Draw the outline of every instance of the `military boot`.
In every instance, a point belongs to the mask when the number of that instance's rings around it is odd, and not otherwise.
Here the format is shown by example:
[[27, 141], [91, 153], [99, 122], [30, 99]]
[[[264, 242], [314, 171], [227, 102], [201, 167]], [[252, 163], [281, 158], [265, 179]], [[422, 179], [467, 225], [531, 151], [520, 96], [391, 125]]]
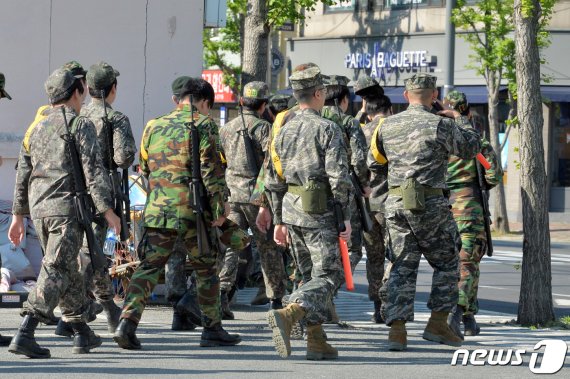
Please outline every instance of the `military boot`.
[[301, 320], [304, 316], [305, 312], [301, 306], [297, 303], [291, 303], [285, 308], [278, 310], [270, 310], [268, 313], [268, 324], [272, 329], [274, 345], [279, 356], [286, 359], [291, 353], [290, 337], [293, 326], [296, 322]]
[[100, 302], [106, 315], [108, 328], [109, 333], [113, 334], [116, 330], [119, 323], [121, 312], [121, 308], [117, 306], [113, 300], [106, 301]]
[[8, 337], [0, 335], [0, 346], [4, 347], [5, 346], [9, 346], [10, 343], [12, 339], [11, 337]]
[[200, 326], [202, 325], [201, 316], [201, 311], [198, 304], [197, 300], [196, 295], [193, 291], [188, 290], [181, 299], [177, 302], [176, 307], [177, 311], [193, 324]]
[[171, 330], [176, 331], [190, 331], [195, 329], [196, 325], [185, 315], [180, 313], [175, 306], [174, 309]]
[[462, 319], [464, 324], [465, 334], [467, 336], [475, 336], [479, 334], [480, 334], [480, 328], [477, 323], [475, 319], [474, 314], [467, 314], [469, 315], [464, 315]]
[[76, 322], [71, 324], [75, 333], [73, 346], [72, 351], [73, 354], [87, 354], [93, 349], [101, 346], [102, 342], [101, 338], [93, 332], [87, 324], [83, 322]]
[[307, 347], [306, 360], [319, 360], [338, 359], [338, 350], [327, 343], [324, 337], [326, 335], [321, 325], [312, 325], [307, 327]]
[[237, 334], [231, 334], [222, 328], [221, 323], [218, 323], [210, 327], [204, 327], [201, 337], [200, 344], [201, 347], [231, 346], [239, 344], [241, 341], [241, 337]]
[[136, 335], [135, 332], [137, 328], [137, 324], [133, 321], [126, 318], [121, 319], [117, 328], [114, 334], [113, 339], [121, 348], [131, 350], [136, 350], [141, 349], [141, 344]]
[[226, 291], [222, 291], [221, 294], [221, 301], [222, 319], [225, 320], [234, 320], [235, 316], [233, 312], [231, 311], [229, 303], [228, 294]]
[[265, 305], [269, 303], [270, 301], [266, 294], [266, 289], [265, 285], [261, 285], [263, 286], [260, 286], [256, 295], [251, 301], [251, 305]]
[[431, 316], [428, 322], [423, 334], [423, 338], [430, 341], [437, 342], [448, 345], [452, 346], [457, 347], [461, 346], [462, 342], [461, 338], [456, 335], [449, 327], [447, 323], [448, 312], [440, 312], [432, 311]]
[[101, 304], [95, 301], [92, 300], [91, 299], [86, 312], [87, 322], [91, 322], [95, 320], [96, 320], [98, 313], [99, 315], [102, 311], [103, 313], [104, 308]]
[[462, 317], [464, 312], [464, 308], [458, 304], [447, 317], [447, 323], [450, 329], [462, 340], [464, 340], [464, 337], [461, 328]]
[[16, 354], [24, 355], [30, 358], [50, 358], [50, 353], [49, 349], [40, 347], [37, 343], [34, 336], [35, 330], [39, 324], [39, 320], [30, 315], [26, 315], [23, 320], [21, 325], [17, 333], [13, 338], [8, 348], [9, 352]]
[[328, 315], [329, 319], [324, 323], [326, 324], [338, 324], [340, 321], [336, 311], [336, 307], [335, 304], [331, 301], [330, 306], [328, 310]]
[[70, 338], [74, 336], [74, 331], [72, 326], [71, 323], [63, 321], [64, 320], [60, 319], [55, 330], [54, 334], [58, 336], [66, 337]]
[[278, 299], [271, 299], [271, 309], [275, 310], [282, 309], [283, 307], [282, 299], [280, 298], [276, 298]]
[[407, 332], [405, 326], [405, 320], [396, 320], [392, 322], [389, 333], [389, 351], [402, 351], [407, 349]]
[[381, 308], [382, 302], [378, 300], [374, 302], [374, 312], [371, 318], [371, 321], [378, 324], [381, 324], [385, 322], [384, 318], [382, 317]]

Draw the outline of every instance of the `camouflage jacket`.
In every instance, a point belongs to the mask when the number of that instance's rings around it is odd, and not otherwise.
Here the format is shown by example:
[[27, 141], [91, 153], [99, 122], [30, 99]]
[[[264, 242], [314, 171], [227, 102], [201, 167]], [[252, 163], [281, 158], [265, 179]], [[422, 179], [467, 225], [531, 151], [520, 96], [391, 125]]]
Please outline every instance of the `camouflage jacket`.
[[[144, 225], [148, 227], [170, 229], [187, 230], [195, 225], [195, 217], [192, 207], [192, 195], [189, 191], [189, 184], [191, 180], [191, 165], [190, 130], [187, 125], [191, 116], [189, 105], [181, 105], [170, 113], [148, 122], [143, 133], [140, 155], [140, 166], [148, 181], [149, 190], [144, 211]], [[208, 214], [208, 218], [216, 219], [224, 213], [224, 193], [226, 185], [221, 160], [217, 148], [218, 137], [216, 124], [208, 117], [195, 112], [194, 121], [200, 136], [200, 148], [201, 174], [206, 190], [212, 214]]]
[[[126, 169], [133, 163], [137, 149], [128, 117], [120, 112], [114, 110], [108, 103], [106, 106], [109, 123], [112, 127], [113, 149], [113, 161], [119, 168]], [[92, 121], [96, 128], [98, 137], [98, 141], [103, 155], [103, 163], [105, 168], [109, 169], [110, 165], [110, 157], [109, 138], [108, 131], [103, 130], [104, 127], [103, 120], [105, 112], [102, 100], [93, 98], [90, 104], [81, 109], [81, 115], [87, 117]]]
[[[275, 224], [288, 224], [311, 228], [329, 227], [334, 224], [333, 204], [335, 200], [340, 203], [344, 211], [345, 220], [350, 220], [350, 199], [353, 195], [353, 188], [349, 175], [347, 157], [340, 129], [336, 124], [319, 116], [317, 111], [310, 109], [303, 109], [292, 119], [281, 127], [275, 138], [275, 151], [281, 161], [283, 172], [283, 178], [279, 177], [272, 165], [266, 172], [266, 188], [271, 194]], [[310, 214], [303, 211], [300, 197], [287, 191], [289, 184], [304, 186], [310, 178], [330, 185], [332, 196], [329, 200], [329, 210], [322, 214]]]
[[[14, 196], [13, 213], [20, 215], [30, 214], [33, 219], [48, 217], [75, 217], [74, 203], [75, 181], [70, 153], [65, 142], [61, 136], [67, 132], [60, 106], [49, 110], [44, 109], [42, 117], [28, 129], [20, 151], [19, 157]], [[92, 122], [84, 117], [79, 117], [74, 121], [77, 116], [76, 112], [70, 107], [65, 107], [66, 116], [71, 133], [74, 137], [77, 148], [79, 153], [87, 188], [92, 198], [97, 211], [101, 214], [113, 206], [110, 183], [103, 166], [95, 128]]]
[[[370, 209], [372, 211], [383, 211], [384, 207], [384, 203], [387, 197], [388, 189], [388, 182], [387, 178], [388, 172], [388, 165], [382, 165], [375, 161], [370, 162], [370, 178], [371, 194], [369, 199]], [[370, 145], [373, 134], [379, 123], [385, 117], [378, 115], [372, 120], [362, 127], [363, 132], [366, 139], [367, 147], [367, 152], [370, 148]]]
[[226, 179], [230, 194], [229, 202], [249, 203], [259, 172], [253, 172], [249, 166], [243, 134], [242, 134], [245, 127], [251, 141], [254, 155], [256, 159], [256, 165], [258, 170], [261, 168], [268, 148], [268, 142], [271, 126], [268, 122], [258, 117], [254, 111], [244, 111], [242, 119], [241, 114], [220, 128], [220, 140], [223, 152], [227, 160]]
[[[451, 156], [448, 165], [448, 174], [447, 183], [450, 190], [450, 201], [455, 219], [464, 221], [475, 220], [482, 220], [484, 215], [481, 205], [481, 194], [477, 174], [476, 159], [461, 159], [456, 156]], [[495, 187], [502, 179], [503, 175], [503, 170], [498, 164], [497, 157], [489, 142], [485, 139], [482, 139], [482, 147], [481, 152], [490, 164], [492, 168], [485, 170], [481, 165], [481, 169], [485, 172], [484, 179], [488, 189]]]
[[[464, 159], [472, 159], [481, 149], [480, 135], [472, 127], [467, 117], [461, 117], [455, 120], [433, 114], [427, 107], [417, 104], [411, 104], [407, 110], [387, 118], [377, 136], [377, 144], [380, 151], [388, 160], [388, 182], [390, 188], [400, 187], [407, 178], [414, 178], [424, 187], [447, 189], [446, 182], [447, 166], [450, 154], [456, 155]], [[368, 157], [369, 166], [376, 162], [370, 151]]]
[[366, 140], [359, 122], [354, 117], [342, 113], [338, 107], [334, 106], [324, 106], [321, 112], [322, 117], [331, 120], [341, 127], [343, 134], [343, 139], [347, 148], [348, 160], [357, 177], [361, 187], [366, 187], [370, 185], [369, 180], [369, 171], [366, 162], [368, 148], [367, 150]]

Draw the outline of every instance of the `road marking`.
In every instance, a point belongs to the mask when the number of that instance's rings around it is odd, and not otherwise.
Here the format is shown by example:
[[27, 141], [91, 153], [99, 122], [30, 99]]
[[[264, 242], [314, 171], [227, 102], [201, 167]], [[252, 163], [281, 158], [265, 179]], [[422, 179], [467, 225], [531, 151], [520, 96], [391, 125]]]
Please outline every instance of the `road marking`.
[[495, 289], [504, 290], [508, 290], [510, 289], [500, 287], [492, 286], [479, 285], [479, 288], [486, 288]]
[[555, 296], [568, 297], [570, 297], [570, 295], [568, 294], [558, 294], [554, 293], [551, 295]]
[[569, 306], [570, 308], [570, 300], [562, 299], [554, 299], [555, 303], [560, 306]]

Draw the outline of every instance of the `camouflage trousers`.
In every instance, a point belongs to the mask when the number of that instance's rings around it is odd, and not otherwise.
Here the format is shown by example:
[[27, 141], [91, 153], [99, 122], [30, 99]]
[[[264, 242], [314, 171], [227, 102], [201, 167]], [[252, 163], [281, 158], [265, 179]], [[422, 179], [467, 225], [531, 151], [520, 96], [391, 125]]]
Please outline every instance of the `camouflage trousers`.
[[202, 323], [206, 328], [221, 322], [221, 317], [219, 280], [216, 274], [216, 252], [213, 248], [205, 251], [198, 251], [197, 243], [196, 230], [180, 231], [168, 229], [146, 228], [138, 248], [139, 256], [141, 260], [140, 264], [133, 274], [126, 294], [121, 318], [127, 318], [138, 324], [140, 320], [149, 296], [156, 285], [160, 275], [177, 244], [183, 244], [188, 252], [188, 258], [190, 266], [196, 272], [198, 300], [202, 315]]
[[69, 322], [80, 322], [85, 321], [83, 314], [87, 307], [84, 283], [84, 279], [79, 270], [78, 256], [84, 233], [77, 219], [69, 217], [48, 217], [33, 220], [44, 254], [42, 265], [35, 288], [29, 293], [27, 301], [23, 304], [22, 315], [31, 314], [42, 322], [47, 323], [51, 321], [54, 308], [59, 305], [62, 313], [62, 320]]
[[459, 293], [459, 299], [458, 304], [464, 307], [466, 314], [477, 314], [479, 309], [477, 296], [480, 273], [479, 268], [480, 262], [486, 252], [487, 244], [483, 220], [466, 221], [458, 220], [456, 222], [461, 237], [462, 247], [459, 254], [460, 268]]
[[[286, 249], [277, 245], [271, 236], [258, 230], [255, 222], [259, 209], [256, 205], [245, 203], [230, 203], [230, 214], [227, 218], [234, 222], [243, 230], [247, 230], [248, 228], [252, 231], [259, 255], [263, 275], [266, 289], [266, 296], [271, 299], [276, 299], [281, 298], [285, 295], [287, 280], [287, 276], [284, 263], [284, 258], [286, 253]], [[224, 291], [229, 291], [236, 281], [240, 251], [232, 248], [227, 249], [220, 275], [221, 289]]]
[[446, 198], [442, 196], [433, 196], [425, 199], [425, 211], [412, 211], [402, 209], [402, 198], [395, 196], [389, 196], [387, 201], [385, 214], [391, 252], [392, 264], [390, 275], [387, 284], [388, 294], [386, 308], [386, 324], [390, 325], [394, 320], [412, 321], [414, 317], [414, 301], [416, 289], [416, 282], [421, 255], [423, 254], [433, 269], [431, 293], [427, 305], [432, 311], [449, 312], [458, 302], [458, 282], [459, 278], [458, 263], [458, 254], [461, 242], [458, 231]]
[[291, 245], [291, 249], [304, 282], [289, 296], [289, 303], [298, 302], [306, 312], [304, 319], [308, 325], [314, 325], [321, 324], [329, 319], [329, 310], [335, 292], [341, 284], [344, 275], [340, 256], [337, 231], [334, 225], [318, 229], [308, 228], [291, 225], [287, 225]]
[[351, 237], [347, 244], [349, 252], [349, 258], [351, 266], [351, 270], [354, 274], [355, 269], [357, 265], [361, 260], [363, 256], [363, 235], [362, 224], [359, 211], [355, 200], [353, 199], [350, 204], [351, 210], [351, 221], [350, 219], [352, 230]]
[[99, 248], [92, 254], [101, 254], [96, 258], [97, 262], [94, 270], [91, 260], [86, 238], [80, 251], [80, 269], [84, 277], [85, 293], [93, 292], [96, 298], [100, 302], [112, 301], [114, 297], [114, 292], [108, 268], [107, 260], [103, 253], [103, 248], [106, 238], [108, 226], [104, 219], [92, 224], [96, 243], [97, 243]]
[[368, 296], [371, 301], [381, 301], [380, 295], [379, 291], [383, 283], [385, 258], [386, 254], [385, 243], [386, 225], [383, 213], [381, 212], [371, 212], [371, 218], [373, 222], [373, 229], [369, 232], [363, 232], [364, 238], [364, 243], [367, 255], [366, 268], [366, 275], [368, 283]]

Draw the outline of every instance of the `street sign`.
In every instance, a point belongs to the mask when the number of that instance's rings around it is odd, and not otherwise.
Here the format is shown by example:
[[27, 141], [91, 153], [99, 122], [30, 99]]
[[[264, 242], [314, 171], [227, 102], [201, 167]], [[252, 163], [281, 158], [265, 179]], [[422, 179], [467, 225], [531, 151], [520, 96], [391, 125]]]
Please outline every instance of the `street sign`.
[[233, 93], [229, 86], [225, 85], [223, 81], [224, 77], [222, 70], [203, 70], [202, 74], [202, 78], [211, 84], [214, 90], [215, 94], [215, 103], [233, 103], [237, 102], [236, 96]]
[[289, 21], [290, 22], [285, 22], [283, 25], [276, 27], [276, 30], [283, 31], [287, 31], [291, 32], [295, 30], [295, 26], [294, 23]]
[[284, 64], [284, 58], [280, 51], [276, 48], [272, 48], [271, 51], [271, 72], [273, 75], [277, 75], [283, 68]]

